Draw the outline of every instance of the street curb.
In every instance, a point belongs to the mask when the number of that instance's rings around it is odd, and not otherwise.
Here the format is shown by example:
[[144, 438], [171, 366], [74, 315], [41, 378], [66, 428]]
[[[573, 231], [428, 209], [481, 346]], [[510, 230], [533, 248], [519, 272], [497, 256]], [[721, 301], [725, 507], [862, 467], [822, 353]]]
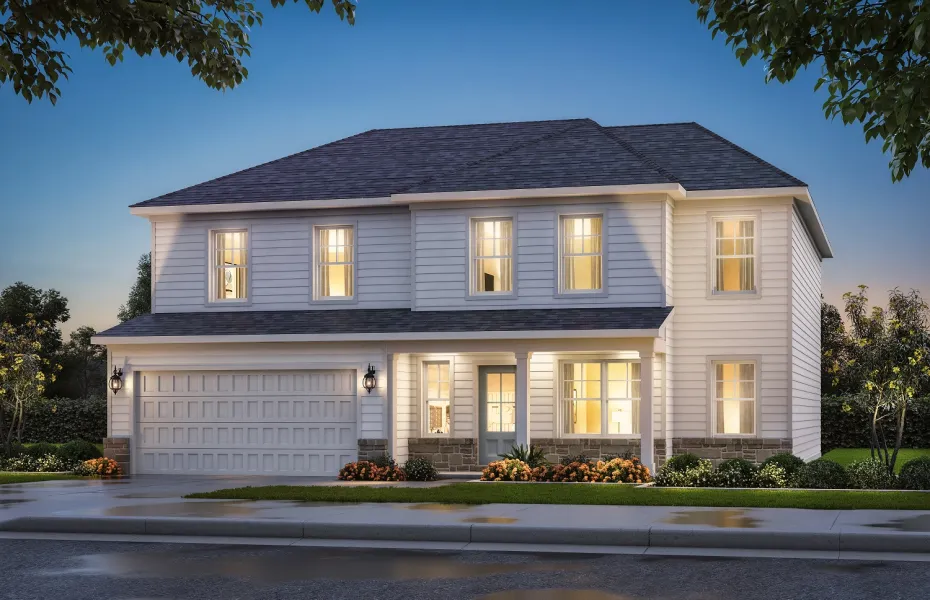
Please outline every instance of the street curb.
[[160, 517], [99, 517], [33, 516], [0, 522], [0, 531], [81, 534], [109, 534], [265, 538], [431, 542], [532, 544], [588, 546], [618, 546], [763, 550], [930, 553], [930, 533], [909, 532], [865, 531], [858, 527], [853, 532], [843, 528], [832, 531], [813, 532], [748, 529], [715, 529], [652, 527], [648, 528], [588, 528], [543, 526], [539, 527], [489, 523], [428, 525], [424, 524], [350, 523], [246, 519]]

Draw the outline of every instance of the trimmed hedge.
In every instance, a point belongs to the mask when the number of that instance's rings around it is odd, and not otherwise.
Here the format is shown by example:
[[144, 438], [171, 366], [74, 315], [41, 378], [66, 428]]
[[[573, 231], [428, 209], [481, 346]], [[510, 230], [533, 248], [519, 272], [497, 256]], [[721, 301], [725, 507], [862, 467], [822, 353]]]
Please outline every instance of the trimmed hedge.
[[106, 398], [73, 399], [65, 398], [45, 399], [27, 409], [22, 442], [29, 443], [39, 442], [64, 443], [77, 439], [82, 439], [99, 444], [106, 436], [106, 425], [107, 403]]
[[[871, 414], [864, 399], [856, 396], [850, 397], [823, 397], [821, 402], [822, 424], [821, 438], [823, 453], [836, 448], [858, 448], [869, 447], [870, 441]], [[930, 448], [930, 398], [920, 398], [913, 400], [906, 416], [906, 423], [902, 445], [905, 448]]]

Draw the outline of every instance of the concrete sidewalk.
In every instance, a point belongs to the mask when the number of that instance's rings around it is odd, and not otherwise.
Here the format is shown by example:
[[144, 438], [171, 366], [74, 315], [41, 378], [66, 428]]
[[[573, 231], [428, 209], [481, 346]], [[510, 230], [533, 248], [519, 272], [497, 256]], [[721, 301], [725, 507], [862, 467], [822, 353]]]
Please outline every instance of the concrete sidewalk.
[[930, 553], [930, 511], [825, 511], [794, 509], [742, 509], [624, 506], [519, 505], [351, 504], [305, 503], [261, 501], [184, 500], [185, 493], [248, 485], [328, 483], [325, 479], [310, 482], [306, 478], [182, 477], [152, 476], [113, 481], [61, 481], [0, 486], [0, 531], [105, 534], [245, 537], [307, 539], [612, 546]]

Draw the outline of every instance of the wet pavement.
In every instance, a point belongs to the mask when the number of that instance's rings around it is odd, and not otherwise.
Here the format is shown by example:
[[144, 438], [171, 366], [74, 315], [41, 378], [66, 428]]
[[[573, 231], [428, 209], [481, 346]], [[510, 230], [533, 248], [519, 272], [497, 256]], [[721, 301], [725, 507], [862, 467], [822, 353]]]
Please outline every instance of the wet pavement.
[[96, 600], [232, 598], [236, 599], [415, 600], [440, 598], [444, 600], [678, 600], [806, 600], [925, 599], [930, 588], [930, 570], [924, 562], [838, 561], [806, 559], [680, 556], [641, 556], [598, 554], [567, 554], [386, 550], [333, 548], [235, 546], [0, 539], [0, 598], [76, 600]]

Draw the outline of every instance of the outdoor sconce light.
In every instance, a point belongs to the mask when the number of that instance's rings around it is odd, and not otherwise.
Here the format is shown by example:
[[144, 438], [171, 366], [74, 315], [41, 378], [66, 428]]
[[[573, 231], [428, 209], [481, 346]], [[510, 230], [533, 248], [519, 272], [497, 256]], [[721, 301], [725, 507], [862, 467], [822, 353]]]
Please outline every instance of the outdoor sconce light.
[[362, 385], [368, 392], [370, 394], [372, 390], [376, 387], [377, 383], [374, 367], [369, 363], [368, 369], [362, 380]]
[[112, 375], [109, 380], [109, 386], [114, 395], [118, 393], [122, 387], [122, 377], [123, 373], [121, 369], [114, 367]]

